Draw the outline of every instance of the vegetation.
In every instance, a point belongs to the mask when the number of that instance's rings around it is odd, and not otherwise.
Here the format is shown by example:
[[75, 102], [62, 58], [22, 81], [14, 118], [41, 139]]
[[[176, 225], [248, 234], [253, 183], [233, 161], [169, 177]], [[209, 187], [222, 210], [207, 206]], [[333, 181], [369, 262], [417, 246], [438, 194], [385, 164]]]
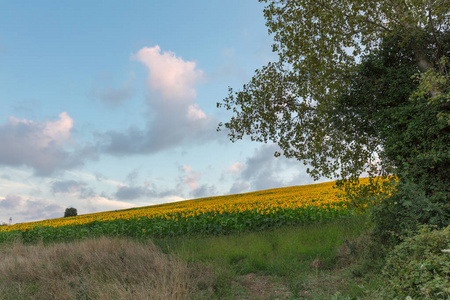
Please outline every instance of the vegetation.
[[385, 298], [402, 297], [410, 296], [414, 299], [450, 299], [450, 253], [443, 253], [442, 250], [450, 248], [450, 226], [442, 230], [433, 231], [428, 227], [422, 227], [418, 235], [406, 239], [396, 247], [389, 255], [385, 266], [383, 272], [386, 289], [385, 294]]
[[[233, 142], [247, 135], [256, 141], [277, 143], [285, 156], [297, 159], [312, 167], [307, 170], [315, 180], [322, 176], [340, 178], [338, 185], [344, 188], [353, 200], [371, 202], [378, 188], [378, 180], [369, 180], [369, 187], [355, 186], [364, 171], [371, 176], [394, 174], [400, 185], [410, 181], [421, 190], [433, 212], [419, 218], [419, 223], [428, 223], [444, 227], [449, 224], [450, 216], [449, 196], [450, 156], [448, 145], [450, 141], [449, 103], [450, 97], [449, 63], [450, 59], [450, 13], [448, 1], [379, 1], [372, 3], [355, 0], [321, 1], [267, 1], [265, 15], [269, 32], [274, 34], [274, 49], [279, 55], [279, 61], [263, 67], [240, 92], [231, 92], [218, 106], [234, 112], [229, 121], [218, 126], [230, 129], [229, 137]], [[384, 236], [395, 224], [380, 224], [379, 230]], [[393, 196], [404, 200], [420, 209], [420, 205], [403, 196]], [[357, 202], [352, 202], [356, 206], [362, 206]]]
[[[325, 176], [339, 178], [338, 185], [346, 191], [349, 206], [362, 210], [368, 209], [372, 218], [371, 239], [383, 259], [389, 256], [388, 265], [392, 266], [392, 257], [400, 257], [406, 262], [410, 245], [404, 244], [418, 234], [417, 239], [423, 238], [419, 230], [424, 224], [440, 230], [450, 225], [450, 105], [450, 1], [381, 1], [371, 2], [355, 0], [319, 1], [260, 0], [268, 4], [264, 10], [269, 30], [274, 36], [274, 51], [278, 53], [280, 59], [258, 70], [250, 81], [238, 93], [231, 89], [229, 95], [218, 106], [232, 111], [233, 115], [229, 121], [218, 126], [228, 128], [230, 140], [234, 142], [248, 135], [253, 141], [277, 143], [285, 157], [295, 158], [312, 167], [307, 171], [315, 179]], [[425, 283], [416, 281], [417, 273], [413, 273], [394, 279], [390, 297], [403, 297], [409, 295], [446, 297], [444, 286], [447, 282], [429, 280]], [[439, 265], [443, 255], [418, 260], [424, 264]], [[360, 175], [366, 172], [371, 176], [366, 184], [358, 185]], [[436, 235], [444, 245], [449, 232], [445, 230]], [[393, 174], [392, 181], [378, 182], [377, 177]], [[395, 269], [400, 273], [414, 267], [400, 264]], [[445, 274], [449, 272], [431, 268], [431, 272]], [[381, 257], [369, 250], [370, 259]], [[388, 190], [390, 185], [390, 191], [380, 196], [379, 189]], [[429, 294], [419, 293], [420, 287]], [[437, 293], [429, 285], [436, 285]]]
[[[355, 0], [317, 1], [259, 0], [268, 3], [264, 11], [269, 32], [273, 34], [275, 42], [272, 49], [279, 54], [279, 60], [257, 70], [250, 82], [237, 92], [230, 89], [229, 96], [217, 105], [233, 112], [231, 119], [220, 126], [230, 130], [229, 138], [234, 142], [247, 135], [256, 141], [277, 143], [285, 156], [295, 158], [312, 167], [307, 171], [316, 179], [323, 176], [356, 181], [364, 171], [372, 175], [388, 173], [392, 170], [382, 168], [383, 156], [386, 150], [384, 140], [378, 138], [380, 127], [372, 123], [378, 119], [359, 120], [358, 124], [347, 123], [339, 124], [332, 122], [341, 97], [351, 91], [354, 86], [365, 84], [370, 87], [363, 103], [359, 97], [346, 114], [358, 118], [359, 110], [353, 111], [358, 101], [363, 110], [382, 108], [385, 114], [395, 115], [399, 104], [405, 105], [405, 91], [410, 93], [418, 86], [410, 76], [417, 72], [421, 83], [419, 93], [432, 110], [438, 109], [445, 116], [448, 112], [448, 48], [448, 33], [450, 17], [448, 1], [417, 1], [405, 2], [400, 0], [371, 2]], [[385, 72], [388, 68], [391, 72], [391, 81], [366, 81], [363, 73], [358, 73], [363, 58], [374, 54], [386, 41], [394, 41], [401, 52], [397, 55], [391, 55], [390, 66], [379, 71]], [[404, 64], [408, 71], [404, 73], [393, 73], [393, 67]], [[395, 106], [386, 111], [387, 106], [380, 106], [389, 97]], [[364, 127], [357, 126], [362, 122], [366, 123]], [[386, 73], [380, 76], [387, 80]], [[367, 124], [373, 130], [367, 131]], [[404, 58], [400, 53], [408, 53]], [[401, 86], [408, 80], [406, 87]], [[396, 88], [400, 89], [398, 96]]]
[[[390, 254], [384, 277], [379, 277], [379, 271], [384, 262], [383, 248], [366, 234], [369, 225], [368, 214], [354, 214], [355, 210], [349, 207], [340, 190], [332, 188], [331, 183], [276, 189], [238, 195], [201, 199], [155, 206], [6, 226], [0, 230], [0, 266], [4, 271], [0, 278], [1, 299], [40, 298], [56, 295], [62, 299], [109, 299], [113, 293], [118, 299], [145, 298], [151, 293], [158, 299], [169, 297], [176, 299], [331, 299], [381, 299], [385, 296], [415, 294], [416, 265], [408, 265], [404, 268], [411, 271], [411, 277], [395, 278], [390, 267], [400, 269], [409, 262], [405, 257], [412, 255], [429, 267], [419, 271], [440, 275], [433, 283], [433, 295], [445, 293], [448, 277], [447, 259], [435, 251], [447, 245], [450, 238], [448, 230], [421, 239], [416, 245], [425, 245], [415, 254], [411, 254], [411, 241]], [[401, 289], [382, 289], [382, 282], [402, 282]], [[193, 215], [193, 212], [205, 210], [205, 214]], [[148, 277], [140, 276], [144, 266]], [[149, 260], [153, 267], [141, 263]], [[427, 280], [420, 285], [428, 287]], [[253, 208], [258, 202], [260, 210]], [[49, 276], [35, 276], [44, 273]]]
[[[228, 128], [230, 140], [236, 141], [247, 135], [256, 141], [277, 143], [285, 156], [298, 159], [311, 166], [308, 172], [315, 180], [323, 176], [337, 178], [340, 190], [332, 188], [332, 183], [197, 200], [165, 205], [73, 217], [0, 227], [0, 241], [19, 241], [35, 244], [101, 236], [127, 236], [141, 239], [151, 237], [167, 253], [174, 253], [185, 261], [213, 265], [214, 274], [196, 288], [187, 288], [198, 298], [269, 298], [289, 299], [302, 297], [336, 299], [414, 297], [436, 299], [448, 298], [449, 259], [441, 250], [450, 247], [450, 148], [450, 79], [450, 1], [368, 1], [352, 0], [321, 1], [259, 0], [267, 3], [265, 14], [269, 30], [275, 37], [274, 51], [279, 53], [279, 61], [263, 67], [239, 93], [232, 90], [219, 106], [235, 113], [227, 123], [218, 126]], [[358, 231], [364, 226], [356, 223], [366, 215], [354, 216], [367, 211], [371, 218], [368, 232]], [[269, 287], [270, 295], [254, 294], [256, 281]], [[333, 282], [333, 272], [339, 272], [340, 282], [328, 288], [325, 282]], [[34, 291], [40, 284], [35, 277], [27, 287]], [[129, 292], [127, 278], [120, 283]], [[373, 283], [385, 283], [380, 289], [373, 288]], [[365, 171], [370, 177], [361, 181], [360, 177]], [[371, 278], [373, 274], [381, 275], [381, 281]], [[100, 291], [89, 290], [90, 298]], [[358, 288], [345, 280], [357, 282]], [[75, 285], [84, 286], [80, 278]]]
[[354, 210], [347, 208], [347, 200], [342, 197], [343, 192], [333, 188], [333, 182], [319, 184], [275, 189], [243, 194], [199, 199], [146, 207], [93, 214], [83, 215], [75, 217], [54, 219], [13, 225], [0, 228], [0, 241], [10, 241], [18, 238], [28, 243], [33, 243], [41, 240], [45, 242], [60, 241], [68, 241], [85, 237], [106, 235], [110, 236], [153, 237], [170, 236], [188, 234], [223, 234], [253, 230], [261, 230], [286, 225], [303, 224], [334, 219], [341, 216], [352, 215]]
[[175, 253], [179, 256], [192, 262], [198, 262], [211, 266], [217, 276], [213, 284], [213, 295], [203, 290], [203, 299], [330, 299], [339, 292], [350, 297], [358, 297], [362, 299], [372, 299], [377, 290], [377, 278], [355, 278], [350, 267], [351, 263], [357, 260], [357, 251], [349, 242], [364, 232], [366, 217], [362, 216], [354, 216], [334, 220], [327, 223], [291, 226], [258, 232], [249, 232], [229, 235], [188, 237], [184, 236], [154, 240], [167, 253]]
[[118, 237], [108, 238], [104, 237], [59, 243], [24, 245], [20, 242], [0, 244], [0, 299], [45, 299], [49, 298], [68, 299], [258, 299], [330, 299], [334, 294], [336, 299], [355, 297], [362, 299], [374, 299], [379, 282], [375, 277], [355, 278], [350, 265], [357, 259], [357, 248], [349, 242], [363, 232], [367, 218], [361, 215], [341, 218], [325, 223], [315, 223], [307, 225], [286, 226], [269, 230], [225, 235], [186, 235], [153, 239], [157, 247], [148, 239], [131, 240]]
[[66, 208], [64, 215], [64, 217], [71, 217], [76, 216], [78, 215], [77, 210], [76, 208], [70, 207], [71, 208]]
[[[392, 233], [398, 237], [416, 229], [419, 224], [437, 225], [440, 229], [450, 224], [449, 188], [450, 168], [450, 153], [448, 147], [450, 143], [449, 124], [442, 118], [437, 117], [438, 113], [444, 109], [441, 105], [430, 105], [426, 98], [417, 94], [418, 83], [410, 78], [420, 69], [416, 66], [413, 50], [398, 47], [401, 41], [398, 37], [385, 40], [378, 49], [363, 59], [348, 90], [337, 99], [332, 116], [335, 127], [348, 128], [343, 131], [352, 139], [357, 140], [359, 136], [370, 137], [378, 146], [383, 146], [383, 151], [379, 153], [384, 172], [396, 174], [396, 192], [385, 198], [381, 205], [375, 208], [374, 217], [376, 236], [384, 238], [383, 243], [392, 238]], [[368, 197], [358, 197], [353, 203], [357, 205], [366, 202]], [[450, 53], [450, 42], [441, 49], [446, 54]], [[449, 35], [444, 39], [450, 39]]]
[[172, 255], [164, 255], [149, 240], [144, 244], [125, 239], [103, 238], [55, 244], [45, 246], [41, 244], [28, 246], [18, 243], [0, 246], [0, 299], [131, 299], [185, 299], [190, 292], [196, 288], [196, 281], [200, 274], [194, 266], [190, 267]]

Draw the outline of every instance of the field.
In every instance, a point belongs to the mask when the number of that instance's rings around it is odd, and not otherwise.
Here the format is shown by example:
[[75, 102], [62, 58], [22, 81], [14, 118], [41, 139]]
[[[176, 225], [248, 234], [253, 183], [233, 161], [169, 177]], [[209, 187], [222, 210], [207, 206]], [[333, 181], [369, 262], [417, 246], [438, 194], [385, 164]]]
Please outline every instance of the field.
[[340, 218], [327, 222], [288, 226], [260, 231], [218, 235], [175, 236], [164, 238], [140, 239], [117, 237], [97, 237], [67, 242], [25, 245], [20, 241], [0, 244], [0, 299], [154, 299], [237, 299], [258, 300], [331, 299], [339, 300], [364, 299], [381, 299], [376, 295], [379, 282], [375, 276], [366, 277], [354, 276], [359, 271], [354, 262], [357, 258], [352, 241], [364, 231], [365, 217], [360, 215]]
[[163, 237], [190, 234], [223, 234], [267, 229], [285, 225], [304, 224], [312, 222], [330, 220], [340, 216], [350, 215], [354, 212], [347, 208], [347, 202], [340, 190], [333, 188], [334, 182], [267, 190], [249, 193], [190, 200], [173, 203], [122, 210], [82, 215], [74, 217], [53, 219], [36, 222], [24, 223], [0, 227], [0, 242], [9, 241], [20, 239], [26, 243], [41, 240], [45, 242], [64, 241], [93, 236]]
[[340, 190], [333, 188], [334, 182], [274, 189], [242, 194], [198, 199], [166, 204], [47, 220], [0, 227], [0, 267], [3, 271], [0, 275], [0, 299], [45, 299], [49, 298], [68, 299], [300, 299], [376, 299], [378, 280], [374, 277], [358, 277], [358, 243], [351, 242], [364, 231], [367, 216], [354, 213]]

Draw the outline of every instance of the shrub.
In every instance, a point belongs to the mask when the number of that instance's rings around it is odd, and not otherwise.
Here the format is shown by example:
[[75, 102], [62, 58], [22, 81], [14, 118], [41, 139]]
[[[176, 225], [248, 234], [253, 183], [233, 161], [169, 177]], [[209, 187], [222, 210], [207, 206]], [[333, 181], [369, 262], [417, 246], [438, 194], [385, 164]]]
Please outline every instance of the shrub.
[[68, 217], [77, 216], [77, 210], [76, 208], [70, 207], [71, 208], [66, 208], [64, 215], [64, 217]]
[[392, 299], [396, 297], [402, 299], [409, 296], [415, 299], [450, 299], [450, 255], [441, 251], [450, 248], [450, 226], [440, 230], [431, 230], [431, 226], [423, 226], [417, 235], [407, 238], [393, 249], [388, 256], [386, 264], [383, 272], [383, 281], [385, 284], [385, 290], [386, 298]]
[[405, 179], [396, 185], [397, 190], [392, 196], [384, 198], [377, 206], [374, 206], [371, 212], [371, 217], [374, 223], [373, 236], [380, 244], [393, 246], [399, 243], [402, 238], [417, 233], [418, 228], [423, 224], [431, 225], [440, 228], [444, 228], [450, 225], [450, 219], [448, 213], [448, 209], [444, 207], [443, 203], [448, 202], [443, 199], [436, 201], [435, 197], [427, 195], [422, 186], [421, 186], [407, 179]]

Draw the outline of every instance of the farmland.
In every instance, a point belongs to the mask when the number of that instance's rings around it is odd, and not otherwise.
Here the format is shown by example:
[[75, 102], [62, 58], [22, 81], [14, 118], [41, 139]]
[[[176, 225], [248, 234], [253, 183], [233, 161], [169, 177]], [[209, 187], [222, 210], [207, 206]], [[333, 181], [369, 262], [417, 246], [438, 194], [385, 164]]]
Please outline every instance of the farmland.
[[[62, 299], [110, 299], [114, 294], [117, 299], [145, 299], [152, 296], [161, 299], [295, 299], [301, 298], [328, 299], [341, 293], [369, 300], [376, 293], [378, 281], [370, 277], [366, 279], [354, 279], [352, 268], [358, 258], [358, 244], [349, 243], [364, 231], [367, 216], [355, 214], [341, 190], [334, 188], [334, 182], [318, 184], [266, 190], [249, 193], [198, 199], [137, 208], [46, 220], [0, 227], [0, 253], [4, 259], [1, 263], [5, 272], [0, 278], [0, 290], [6, 299], [56, 297]], [[264, 283], [265, 289], [255, 290], [254, 286]], [[53, 276], [34, 276], [47, 272]]]
[[41, 240], [45, 242], [60, 241], [66, 241], [91, 236], [105, 236], [158, 237], [191, 234], [222, 234], [279, 227], [283, 225], [305, 224], [310, 222], [331, 220], [339, 216], [350, 215], [354, 212], [347, 207], [347, 201], [340, 190], [333, 187], [334, 182], [327, 182], [318, 184], [281, 188], [241, 194], [197, 199], [130, 209], [82, 215], [74, 217], [52, 219], [0, 227], [0, 242], [20, 239], [25, 242], [30, 242]]

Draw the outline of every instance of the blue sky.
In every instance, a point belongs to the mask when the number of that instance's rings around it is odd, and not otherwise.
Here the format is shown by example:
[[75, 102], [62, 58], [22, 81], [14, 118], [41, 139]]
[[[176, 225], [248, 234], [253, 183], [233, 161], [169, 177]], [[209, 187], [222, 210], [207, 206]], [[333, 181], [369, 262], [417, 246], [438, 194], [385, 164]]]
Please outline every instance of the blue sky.
[[216, 133], [217, 122], [229, 120], [230, 114], [215, 107], [227, 95], [229, 86], [238, 89], [250, 80], [254, 70], [277, 58], [271, 51], [272, 40], [264, 24], [263, 5], [254, 0], [202, 1], [70, 1], [2, 1], [0, 7], [0, 142], [0, 222], [7, 222], [11, 216], [14, 223], [61, 217], [66, 207], [74, 206], [80, 214], [119, 209], [195, 198], [312, 183], [300, 162], [272, 156], [278, 147], [268, 144], [257, 144], [246, 141], [231, 143], [224, 132]]

